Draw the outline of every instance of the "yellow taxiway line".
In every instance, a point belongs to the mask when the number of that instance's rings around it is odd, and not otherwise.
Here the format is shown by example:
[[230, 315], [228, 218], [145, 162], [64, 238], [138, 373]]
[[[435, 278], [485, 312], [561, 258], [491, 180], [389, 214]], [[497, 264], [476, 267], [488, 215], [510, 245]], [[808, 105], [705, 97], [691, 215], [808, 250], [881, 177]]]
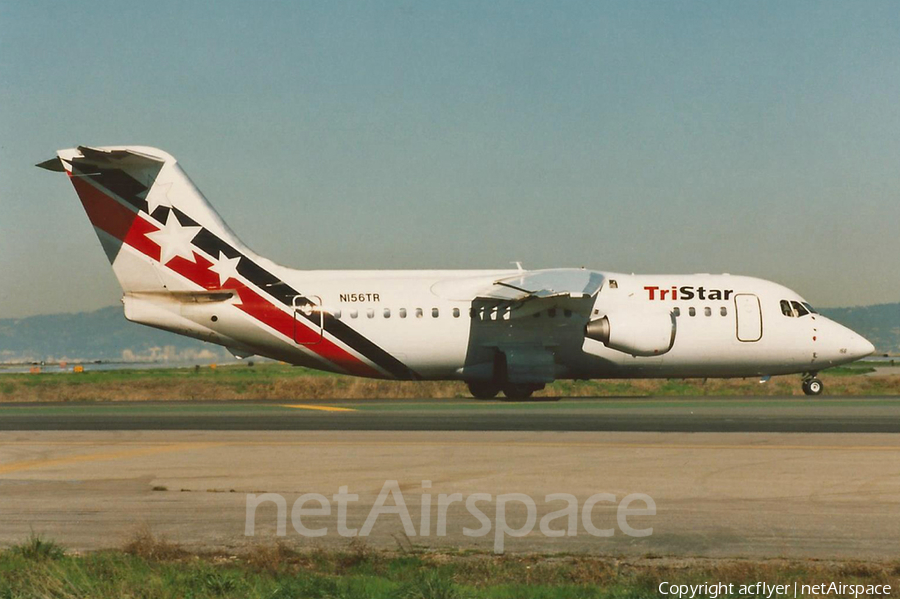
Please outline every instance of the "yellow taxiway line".
[[281, 407], [296, 409], [301, 409], [334, 412], [352, 412], [356, 411], [355, 409], [320, 405], [300, 404], [281, 404]]

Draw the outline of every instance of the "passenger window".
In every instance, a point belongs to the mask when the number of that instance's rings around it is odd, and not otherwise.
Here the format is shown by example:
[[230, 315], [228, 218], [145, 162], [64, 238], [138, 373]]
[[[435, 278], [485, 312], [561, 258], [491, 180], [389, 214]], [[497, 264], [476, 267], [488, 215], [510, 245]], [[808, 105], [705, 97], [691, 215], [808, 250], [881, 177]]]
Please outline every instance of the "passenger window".
[[548, 310], [548, 317], [553, 318], [556, 316], [556, 309], [554, 308]]
[[675, 317], [680, 317], [681, 313], [680, 309], [679, 307], [675, 307], [674, 309], [673, 307], [673, 313]]
[[402, 319], [406, 318], [407, 314], [406, 309], [404, 308], [400, 308], [398, 311], [398, 316]]
[[371, 308], [367, 310], [367, 318], [374, 318], [374, 309], [371, 309]]
[[724, 317], [727, 316], [727, 308], [723, 306], [723, 307], [720, 308], [720, 315]]
[[704, 313], [706, 317], [710, 317], [712, 315], [712, 311], [710, 307], [705, 307], [704, 309]]
[[358, 316], [358, 311], [355, 309], [354, 309], [350, 311], [350, 316], [352, 319], [356, 319]]
[[692, 317], [696, 316], [696, 311], [694, 307], [690, 307], [688, 313], [690, 314], [688, 315]]
[[460, 316], [460, 312], [459, 308], [453, 308], [452, 314], [454, 318], [458, 318]]
[[791, 305], [794, 311], [798, 317], [801, 317], [809, 314], [809, 312], [801, 303], [796, 301], [791, 301]]
[[340, 319], [341, 317], [341, 310], [337, 310], [332, 312], [332, 314], [335, 319]]
[[564, 311], [564, 315], [566, 318], [570, 318], [572, 315], [572, 311], [568, 309], [565, 309]]
[[439, 309], [437, 308], [432, 308], [432, 312], [431, 313], [433, 318], [438, 318], [439, 316]]
[[794, 315], [789, 302], [786, 300], [780, 300], [780, 307], [783, 315], [790, 317], [793, 317]]
[[383, 310], [383, 314], [384, 318], [390, 318], [391, 316], [391, 312], [390, 308], [386, 308]]
[[418, 318], [422, 318], [423, 316], [423, 310], [420, 308], [416, 308], [416, 317]]
[[533, 315], [534, 318], [539, 318], [540, 316], [540, 312], [535, 312]]

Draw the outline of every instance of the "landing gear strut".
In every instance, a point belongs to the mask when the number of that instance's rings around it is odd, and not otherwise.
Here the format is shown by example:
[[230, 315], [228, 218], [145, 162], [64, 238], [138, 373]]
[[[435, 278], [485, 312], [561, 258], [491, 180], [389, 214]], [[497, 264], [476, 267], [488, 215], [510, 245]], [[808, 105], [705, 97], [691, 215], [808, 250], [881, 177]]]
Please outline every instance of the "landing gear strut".
[[813, 396], [820, 395], [824, 389], [822, 381], [816, 378], [816, 373], [811, 373], [802, 381], [802, 390], [807, 395]]

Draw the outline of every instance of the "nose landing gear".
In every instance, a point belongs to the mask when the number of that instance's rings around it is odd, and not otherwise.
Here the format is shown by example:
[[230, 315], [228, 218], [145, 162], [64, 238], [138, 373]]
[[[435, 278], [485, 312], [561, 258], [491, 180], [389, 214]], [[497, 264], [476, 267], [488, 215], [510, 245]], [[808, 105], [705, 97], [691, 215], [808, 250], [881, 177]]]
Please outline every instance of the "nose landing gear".
[[804, 379], [802, 383], [802, 390], [807, 395], [813, 396], [820, 395], [824, 389], [822, 381], [815, 377], [817, 373], [809, 373]]

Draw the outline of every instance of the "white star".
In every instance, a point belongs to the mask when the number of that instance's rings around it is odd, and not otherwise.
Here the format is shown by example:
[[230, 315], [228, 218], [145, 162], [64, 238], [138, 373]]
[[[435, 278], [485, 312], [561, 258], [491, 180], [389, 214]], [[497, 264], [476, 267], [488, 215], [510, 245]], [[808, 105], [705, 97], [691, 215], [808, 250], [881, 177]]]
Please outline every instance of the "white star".
[[239, 275], [237, 268], [242, 256], [238, 256], [234, 258], [227, 258], [220, 250], [218, 260], [209, 269], [219, 275], [220, 287], [224, 285], [229, 278], [233, 278], [238, 279]]
[[147, 213], [152, 215], [158, 206], [172, 207], [171, 201], [168, 197], [168, 194], [173, 184], [171, 182], [165, 183], [155, 182], [151, 187], [146, 197], [146, 200], [148, 204]]
[[191, 242], [203, 227], [197, 226], [182, 226], [175, 215], [173, 210], [170, 210], [164, 227], [157, 231], [147, 234], [147, 237], [159, 245], [161, 249], [160, 264], [166, 264], [177, 255], [193, 262], [194, 258]]

